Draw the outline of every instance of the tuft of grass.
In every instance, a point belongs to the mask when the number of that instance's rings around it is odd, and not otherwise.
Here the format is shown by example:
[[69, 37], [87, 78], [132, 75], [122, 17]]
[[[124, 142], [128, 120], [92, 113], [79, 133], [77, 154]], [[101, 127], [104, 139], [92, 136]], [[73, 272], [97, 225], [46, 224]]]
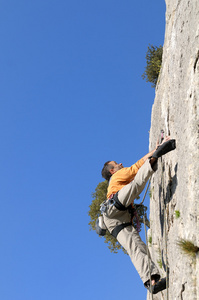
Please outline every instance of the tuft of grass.
[[177, 220], [180, 216], [180, 212], [181, 211], [177, 210], [175, 212], [175, 217]]
[[158, 252], [159, 260], [158, 258], [157, 263], [162, 270], [163, 265], [162, 261], [162, 257], [160, 248], [159, 247]]
[[153, 195], [154, 189], [155, 188], [150, 188], [149, 192], [148, 193], [148, 194], [150, 198], [151, 199]]
[[157, 260], [157, 263], [162, 270], [163, 263], [162, 265], [162, 259], [161, 258]]
[[152, 236], [149, 236], [148, 241], [151, 246], [152, 243]]
[[199, 251], [199, 247], [195, 246], [191, 241], [184, 239], [180, 239], [177, 243], [177, 244], [183, 252], [185, 254], [192, 257], [195, 257], [196, 253]]

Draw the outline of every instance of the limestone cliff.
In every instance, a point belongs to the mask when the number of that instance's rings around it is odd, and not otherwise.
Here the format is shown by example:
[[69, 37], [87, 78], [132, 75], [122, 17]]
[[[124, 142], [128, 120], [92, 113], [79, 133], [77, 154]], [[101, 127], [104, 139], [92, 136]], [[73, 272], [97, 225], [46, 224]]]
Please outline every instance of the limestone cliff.
[[[165, 39], [163, 49], [163, 56], [162, 67], [158, 83], [156, 87], [156, 95], [152, 110], [151, 126], [150, 133], [150, 149], [154, 148], [157, 139], [160, 135], [161, 128], [165, 134], [175, 138], [177, 147], [175, 151], [171, 152], [165, 156], [159, 161], [158, 170], [153, 176], [151, 182], [151, 200], [150, 215], [151, 227], [148, 232], [148, 236], [152, 237], [149, 249], [155, 262], [159, 262], [159, 266], [161, 274], [165, 275], [164, 266], [166, 259], [166, 251], [164, 225], [166, 224], [167, 253], [169, 270], [169, 284], [168, 297], [166, 292], [162, 292], [154, 296], [154, 300], [159, 299], [182, 300], [192, 300], [199, 299], [199, 253], [195, 258], [191, 258], [185, 255], [177, 245], [178, 240], [182, 238], [190, 240], [199, 247], [199, 0], [166, 0], [166, 26]], [[161, 257], [163, 257], [163, 267], [161, 267]], [[164, 210], [167, 216], [164, 219]], [[149, 295], [147, 299], [151, 299]]]

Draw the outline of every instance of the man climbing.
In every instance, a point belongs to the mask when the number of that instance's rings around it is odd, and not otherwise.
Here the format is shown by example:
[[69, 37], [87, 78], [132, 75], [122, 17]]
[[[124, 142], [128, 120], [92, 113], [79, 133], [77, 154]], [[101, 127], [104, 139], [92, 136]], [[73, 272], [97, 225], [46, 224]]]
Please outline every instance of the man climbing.
[[150, 176], [156, 171], [158, 158], [167, 153], [175, 149], [175, 140], [166, 137], [160, 145], [157, 142], [156, 149], [150, 152], [129, 168], [124, 168], [122, 163], [117, 163], [114, 161], [109, 161], [105, 163], [102, 171], [102, 175], [109, 183], [107, 194], [107, 199], [101, 206], [101, 210], [103, 215], [103, 219], [106, 227], [113, 236], [117, 238], [118, 242], [124, 247], [130, 257], [132, 262], [137, 270], [145, 286], [151, 293], [155, 294], [166, 288], [166, 278], [160, 279], [159, 271], [153, 262], [150, 259], [151, 270], [149, 270], [147, 251], [145, 243], [141, 239], [138, 232], [136, 230], [132, 225], [130, 212], [129, 208], [133, 202], [143, 190]]

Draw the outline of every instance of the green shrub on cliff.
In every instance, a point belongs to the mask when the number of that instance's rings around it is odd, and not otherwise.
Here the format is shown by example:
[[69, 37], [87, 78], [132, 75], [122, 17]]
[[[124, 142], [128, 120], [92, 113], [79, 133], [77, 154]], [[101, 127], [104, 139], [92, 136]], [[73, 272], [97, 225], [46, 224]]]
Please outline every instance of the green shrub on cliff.
[[162, 46], [157, 47], [152, 45], [149, 45], [148, 48], [146, 55], [146, 60], [147, 64], [145, 68], [145, 72], [142, 74], [142, 78], [147, 80], [146, 81], [146, 82], [150, 82], [152, 83], [152, 87], [155, 87], [157, 82], [161, 67], [162, 62], [162, 58], [163, 48]]

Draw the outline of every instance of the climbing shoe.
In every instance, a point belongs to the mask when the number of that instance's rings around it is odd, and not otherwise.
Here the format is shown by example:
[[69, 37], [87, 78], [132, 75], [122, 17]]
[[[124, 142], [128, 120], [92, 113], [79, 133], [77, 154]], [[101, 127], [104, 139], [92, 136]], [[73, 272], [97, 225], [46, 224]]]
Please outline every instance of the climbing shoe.
[[176, 147], [176, 143], [175, 139], [170, 139], [172, 140], [169, 140], [165, 142], [157, 148], [157, 150], [153, 153], [152, 157], [157, 159], [158, 158], [167, 153], [175, 149]]
[[150, 287], [150, 283], [145, 285], [148, 290], [153, 294], [156, 294], [161, 291], [165, 289], [166, 289], [166, 278], [163, 278], [161, 279], [154, 284], [156, 285], [151, 286], [151, 289]]

